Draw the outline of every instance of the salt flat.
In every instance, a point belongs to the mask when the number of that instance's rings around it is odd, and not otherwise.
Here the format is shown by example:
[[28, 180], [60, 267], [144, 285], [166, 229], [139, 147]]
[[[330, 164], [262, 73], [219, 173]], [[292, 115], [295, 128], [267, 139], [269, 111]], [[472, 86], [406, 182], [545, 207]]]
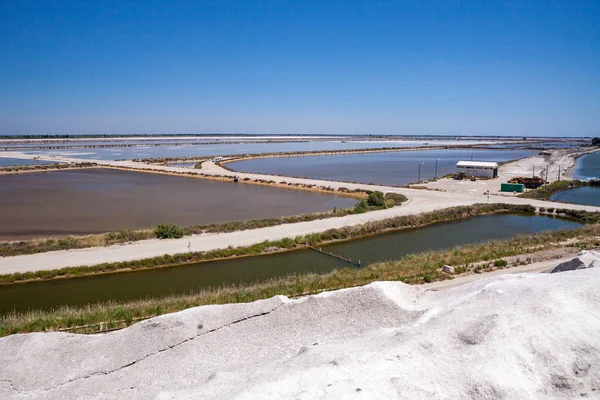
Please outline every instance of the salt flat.
[[0, 397], [5, 398], [223, 398], [253, 399], [262, 398], [339, 398], [482, 399], [597, 398], [600, 394], [600, 321], [597, 311], [600, 305], [600, 268], [551, 274], [516, 274], [484, 279], [441, 291], [434, 291], [397, 282], [378, 282], [359, 288], [341, 290], [295, 300], [280, 296], [254, 303], [199, 307], [145, 321], [123, 330], [107, 334], [81, 335], [62, 333], [39, 333], [10, 336], [0, 339]]

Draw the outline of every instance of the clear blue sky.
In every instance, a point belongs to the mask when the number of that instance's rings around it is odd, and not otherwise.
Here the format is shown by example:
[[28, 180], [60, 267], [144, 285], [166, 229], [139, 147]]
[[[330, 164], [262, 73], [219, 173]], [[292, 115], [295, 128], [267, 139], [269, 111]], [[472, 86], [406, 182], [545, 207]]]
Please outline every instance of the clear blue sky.
[[315, 133], [476, 134], [583, 136], [600, 134], [600, 1], [364, 1], [276, 1], [106, 1], [0, 0], [0, 134], [85, 133]]

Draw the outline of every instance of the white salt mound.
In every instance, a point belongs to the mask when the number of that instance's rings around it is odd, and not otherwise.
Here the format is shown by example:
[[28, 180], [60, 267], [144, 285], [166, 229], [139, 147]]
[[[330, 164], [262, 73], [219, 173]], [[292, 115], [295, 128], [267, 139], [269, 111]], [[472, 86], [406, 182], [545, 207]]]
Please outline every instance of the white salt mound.
[[523, 274], [484, 279], [440, 292], [429, 291], [397, 282], [378, 282], [359, 288], [343, 290], [292, 301], [282, 296], [247, 304], [200, 307], [152, 319], [113, 333], [93, 335], [42, 333], [15, 335], [0, 339], [0, 398], [57, 399], [69, 398], [248, 399], [314, 398], [351, 399], [402, 398], [411, 399], [520, 399], [600, 397], [600, 267], [555, 274]]

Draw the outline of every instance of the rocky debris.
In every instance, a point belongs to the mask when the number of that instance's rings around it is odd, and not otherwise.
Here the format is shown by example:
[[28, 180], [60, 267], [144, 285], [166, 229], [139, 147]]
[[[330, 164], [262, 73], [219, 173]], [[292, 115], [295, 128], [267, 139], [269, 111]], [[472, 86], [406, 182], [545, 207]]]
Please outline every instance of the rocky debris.
[[92, 335], [41, 333], [14, 335], [0, 339], [0, 399], [123, 398], [146, 398], [259, 399], [303, 398], [519, 399], [598, 397], [600, 386], [600, 301], [597, 288], [600, 282], [600, 268], [589, 268], [565, 274], [516, 274], [484, 279], [441, 291], [433, 291], [396, 282], [378, 282], [362, 287], [329, 292], [294, 300], [281, 296], [251, 303], [199, 307], [151, 319], [112, 333]]
[[442, 271], [446, 273], [453, 274], [455, 273], [455, 271], [454, 267], [448, 265], [444, 265], [442, 268]]
[[560, 264], [551, 270], [551, 273], [563, 272], [568, 271], [590, 268], [596, 267], [600, 267], [600, 251], [594, 251], [584, 250], [579, 253], [577, 257], [569, 261]]

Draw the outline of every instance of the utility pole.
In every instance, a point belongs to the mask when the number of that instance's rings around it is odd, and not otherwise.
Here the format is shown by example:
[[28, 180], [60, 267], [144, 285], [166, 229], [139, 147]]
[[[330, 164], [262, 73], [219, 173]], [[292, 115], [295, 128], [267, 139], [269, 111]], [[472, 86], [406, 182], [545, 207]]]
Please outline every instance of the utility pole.
[[533, 172], [532, 171], [532, 175], [533, 173], [532, 178], [535, 178], [535, 167], [533, 164], [532, 168]]
[[547, 184], [548, 181], [548, 175], [549, 165], [547, 165], [546, 170], [546, 176], [545, 180]]
[[561, 177], [561, 168], [559, 164], [558, 175], [558, 181], [562, 180], [560, 179]]
[[439, 159], [436, 159], [435, 170], [434, 179], [437, 179], [437, 173], [438, 163]]
[[421, 163], [419, 163], [418, 168], [418, 183], [421, 181], [420, 176]]

